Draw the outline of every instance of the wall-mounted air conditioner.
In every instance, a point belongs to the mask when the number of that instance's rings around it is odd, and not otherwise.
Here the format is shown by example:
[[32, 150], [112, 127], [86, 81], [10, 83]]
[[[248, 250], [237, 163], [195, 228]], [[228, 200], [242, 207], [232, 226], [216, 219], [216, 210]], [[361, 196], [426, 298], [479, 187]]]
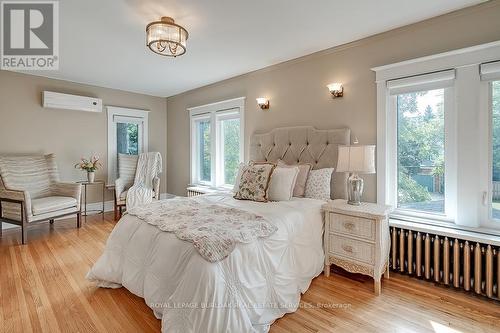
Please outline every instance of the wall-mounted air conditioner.
[[42, 103], [44, 108], [50, 108], [65, 109], [82, 111], [93, 112], [102, 112], [102, 100], [97, 98], [66, 94], [47, 91], [43, 91], [42, 98]]

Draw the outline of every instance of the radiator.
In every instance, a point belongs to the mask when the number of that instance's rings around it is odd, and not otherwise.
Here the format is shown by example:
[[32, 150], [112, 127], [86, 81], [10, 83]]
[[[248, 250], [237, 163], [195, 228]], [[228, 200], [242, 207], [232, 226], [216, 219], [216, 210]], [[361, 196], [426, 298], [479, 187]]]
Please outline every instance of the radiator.
[[201, 192], [194, 189], [189, 189], [188, 187], [187, 192], [187, 197], [191, 197], [198, 196], [206, 193]]
[[392, 226], [390, 227], [391, 239], [390, 266], [392, 270], [441, 284], [483, 295], [492, 299], [500, 300], [500, 248], [487, 244], [478, 243], [456, 238], [451, 238], [435, 234], [414, 231]]

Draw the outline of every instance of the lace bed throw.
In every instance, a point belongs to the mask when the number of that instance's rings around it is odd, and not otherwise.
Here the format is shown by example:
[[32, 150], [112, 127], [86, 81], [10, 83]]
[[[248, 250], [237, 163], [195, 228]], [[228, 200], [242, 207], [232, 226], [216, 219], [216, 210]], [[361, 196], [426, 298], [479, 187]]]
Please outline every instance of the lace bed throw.
[[217, 262], [227, 257], [234, 249], [237, 243], [250, 243], [259, 238], [268, 237], [276, 231], [277, 227], [266, 220], [261, 216], [242, 210], [215, 204], [202, 203], [191, 199], [171, 199], [133, 208], [127, 213], [158, 227], [162, 231], [174, 233], [179, 239], [191, 242], [203, 258], [210, 262]]

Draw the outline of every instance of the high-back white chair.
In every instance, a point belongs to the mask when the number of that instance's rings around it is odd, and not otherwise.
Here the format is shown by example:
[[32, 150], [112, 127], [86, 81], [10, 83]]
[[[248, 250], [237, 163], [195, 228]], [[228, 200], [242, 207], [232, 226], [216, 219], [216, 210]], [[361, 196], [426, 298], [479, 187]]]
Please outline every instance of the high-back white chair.
[[[138, 155], [118, 154], [118, 177], [115, 181], [114, 201], [115, 201], [114, 209], [115, 215], [115, 220], [121, 217], [123, 209], [126, 205], [126, 201], [128, 189], [133, 185], [137, 169]], [[154, 198], [159, 200], [160, 196], [160, 178], [156, 176], [153, 180]]]

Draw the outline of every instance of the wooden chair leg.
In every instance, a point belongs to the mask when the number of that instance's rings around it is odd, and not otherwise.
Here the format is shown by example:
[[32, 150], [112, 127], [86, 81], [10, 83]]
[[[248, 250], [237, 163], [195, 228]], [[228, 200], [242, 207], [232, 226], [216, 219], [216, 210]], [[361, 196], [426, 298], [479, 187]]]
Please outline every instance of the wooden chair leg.
[[2, 232], [3, 234], [2, 228], [3, 230], [2, 223], [0, 220], [0, 239], [2, 236]]
[[23, 245], [27, 244], [27, 225], [26, 225], [23, 223], [22, 227], [21, 225], [22, 237], [22, 243]]
[[116, 203], [114, 205], [114, 220], [117, 221], [118, 217], [118, 211]]
[[77, 214], [77, 228], [81, 228], [81, 212], [80, 210]]
[[27, 215], [28, 217], [27, 211], [25, 211], [26, 205], [25, 207], [24, 203], [21, 203], [21, 225], [22, 239], [22, 243], [23, 245], [27, 244], [27, 228], [28, 230], [27, 221]]

